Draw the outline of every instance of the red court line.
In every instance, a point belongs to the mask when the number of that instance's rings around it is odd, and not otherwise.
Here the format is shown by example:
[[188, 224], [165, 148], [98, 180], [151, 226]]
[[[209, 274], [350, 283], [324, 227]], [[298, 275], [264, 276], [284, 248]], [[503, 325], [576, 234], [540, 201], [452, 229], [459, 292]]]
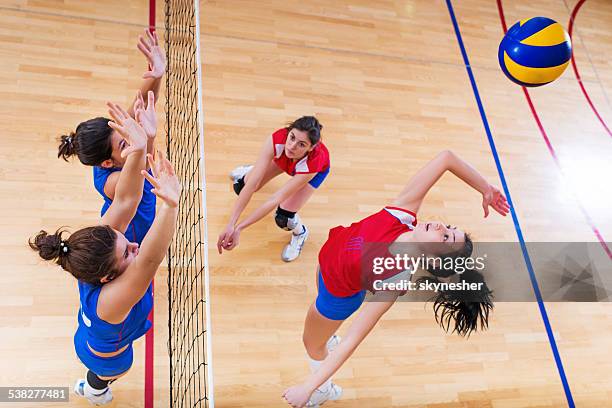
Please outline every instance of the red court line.
[[[145, 408], [153, 408], [154, 394], [154, 383], [153, 379], [154, 375], [154, 301], [153, 306], [148, 317], [149, 321], [151, 321], [152, 325], [150, 329], [146, 334], [145, 339], [145, 371], [144, 402]], [[154, 293], [154, 280], [151, 284], [153, 293]]]
[[[528, 91], [526, 87], [522, 87], [522, 89], [534, 118], [544, 141], [552, 157], [554, 162], [561, 174], [564, 180], [566, 179], [565, 174], [554, 148], [542, 124]], [[612, 259], [612, 253], [605, 240], [597, 227], [573, 190], [569, 188], [577, 204], [584, 216], [587, 222], [597, 238], [607, 255]], [[503, 10], [502, 0], [496, 0], [501, 23], [504, 33], [507, 32], [507, 27]]]
[[[150, 330], [146, 333], [145, 340], [145, 369], [144, 400], [144, 408], [153, 408], [154, 402], [154, 300], [153, 302], [153, 306], [148, 317], [149, 321], [152, 323]], [[156, 12], [156, 4], [155, 0], [149, 0], [149, 29], [151, 32], [155, 32]], [[153, 293], [154, 295], [154, 279], [151, 284]]]
[[[610, 137], [612, 137], [612, 133], [599, 113], [592, 102], [586, 89], [583, 83], [580, 75], [575, 61], [574, 52], [572, 52], [571, 57], [571, 64], [577, 80], [580, 87], [588, 103], [595, 114], [607, 132]], [[571, 14], [570, 19], [568, 25], [568, 29], [569, 35], [573, 42], [573, 29], [575, 20], [578, 12], [586, 0], [580, 0], [575, 6]]]

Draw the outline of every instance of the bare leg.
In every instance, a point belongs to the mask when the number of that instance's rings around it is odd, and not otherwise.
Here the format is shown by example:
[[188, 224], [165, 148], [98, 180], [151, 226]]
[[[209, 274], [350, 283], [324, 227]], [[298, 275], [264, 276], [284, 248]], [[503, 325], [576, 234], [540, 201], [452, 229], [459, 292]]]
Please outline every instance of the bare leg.
[[310, 184], [306, 184], [291, 196], [282, 202], [281, 202], [279, 207], [283, 210], [290, 212], [294, 214], [289, 220], [287, 224], [288, 228], [292, 231], [292, 237], [290, 241], [281, 253], [281, 259], [287, 262], [297, 259], [308, 236], [308, 229], [303, 225], [299, 215], [296, 214], [311, 197], [315, 190]]
[[280, 204], [280, 207], [288, 211], [294, 212], [298, 212], [310, 198], [312, 196], [316, 189], [309, 184], [307, 184], [299, 190]]
[[303, 343], [310, 358], [319, 361], [324, 360], [328, 354], [326, 344], [329, 339], [337, 330], [343, 322], [343, 320], [332, 320], [327, 318], [320, 314], [316, 308], [315, 303], [313, 303], [310, 307], [307, 314], [304, 326], [303, 337]]
[[[255, 191], [257, 191], [265, 185], [272, 179], [279, 175], [283, 172], [272, 160], [268, 165], [265, 172], [262, 180], [258, 186], [257, 185]], [[251, 172], [246, 174], [244, 180], [246, 184]]]

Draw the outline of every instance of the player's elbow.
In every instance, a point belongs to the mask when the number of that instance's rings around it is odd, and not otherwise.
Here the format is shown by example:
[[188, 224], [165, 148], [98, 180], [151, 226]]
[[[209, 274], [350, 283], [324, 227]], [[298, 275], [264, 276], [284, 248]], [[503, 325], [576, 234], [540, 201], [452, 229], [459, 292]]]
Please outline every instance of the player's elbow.
[[455, 153], [453, 151], [449, 150], [442, 150], [438, 155], [438, 157], [445, 161], [449, 161], [456, 157]]

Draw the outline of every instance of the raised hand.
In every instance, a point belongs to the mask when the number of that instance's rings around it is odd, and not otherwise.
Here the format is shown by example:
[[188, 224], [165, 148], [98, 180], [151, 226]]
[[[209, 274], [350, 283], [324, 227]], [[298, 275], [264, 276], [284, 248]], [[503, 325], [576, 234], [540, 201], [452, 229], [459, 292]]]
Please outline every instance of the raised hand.
[[149, 70], [143, 74], [143, 78], [146, 79], [150, 78], [157, 79], [161, 78], [164, 74], [166, 69], [166, 60], [165, 53], [159, 45], [157, 36], [155, 32], [151, 33], [150, 29], [145, 29], [145, 36], [139, 36], [139, 41], [137, 47], [143, 54], [146, 58], [149, 64]]
[[108, 124], [112, 129], [116, 130], [121, 137], [126, 141], [128, 145], [121, 153], [121, 157], [125, 158], [131, 153], [140, 150], [144, 150], [147, 145], [147, 137], [143, 128], [120, 106], [112, 102], [107, 102], [108, 111], [112, 119]]
[[153, 90], [148, 92], [148, 101], [146, 107], [143, 98], [142, 94], [139, 90], [134, 106], [135, 117], [138, 122], [145, 131], [146, 135], [151, 139], [155, 138], [157, 129], [157, 121], [155, 107], [155, 98]]
[[496, 211], [503, 216], [507, 215], [509, 211], [509, 205], [505, 196], [501, 193], [499, 189], [492, 185], [489, 185], [487, 189], [483, 194], [483, 199], [482, 204], [484, 211], [484, 217], [486, 218], [489, 214], [489, 205]]
[[147, 158], [150, 166], [152, 175], [145, 171], [141, 171], [142, 175], [155, 187], [151, 191], [169, 207], [174, 208], [178, 206], [181, 190], [181, 186], [176, 175], [173, 167], [169, 160], [159, 151], [155, 155], [147, 154]]

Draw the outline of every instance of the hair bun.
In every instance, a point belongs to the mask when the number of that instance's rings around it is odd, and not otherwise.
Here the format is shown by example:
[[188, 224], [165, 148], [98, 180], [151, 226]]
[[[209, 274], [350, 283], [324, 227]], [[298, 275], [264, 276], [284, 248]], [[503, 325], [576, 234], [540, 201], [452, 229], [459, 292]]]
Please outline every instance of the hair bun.
[[30, 247], [34, 250], [38, 251], [40, 257], [46, 260], [52, 260], [60, 257], [61, 251], [62, 235], [63, 231], [59, 230], [54, 234], [50, 234], [43, 230], [41, 230], [36, 236], [28, 241]]
[[60, 144], [58, 148], [58, 158], [61, 158], [68, 162], [68, 158], [76, 154], [75, 142], [76, 134], [75, 132], [72, 132], [68, 135], [62, 135], [60, 138]]

